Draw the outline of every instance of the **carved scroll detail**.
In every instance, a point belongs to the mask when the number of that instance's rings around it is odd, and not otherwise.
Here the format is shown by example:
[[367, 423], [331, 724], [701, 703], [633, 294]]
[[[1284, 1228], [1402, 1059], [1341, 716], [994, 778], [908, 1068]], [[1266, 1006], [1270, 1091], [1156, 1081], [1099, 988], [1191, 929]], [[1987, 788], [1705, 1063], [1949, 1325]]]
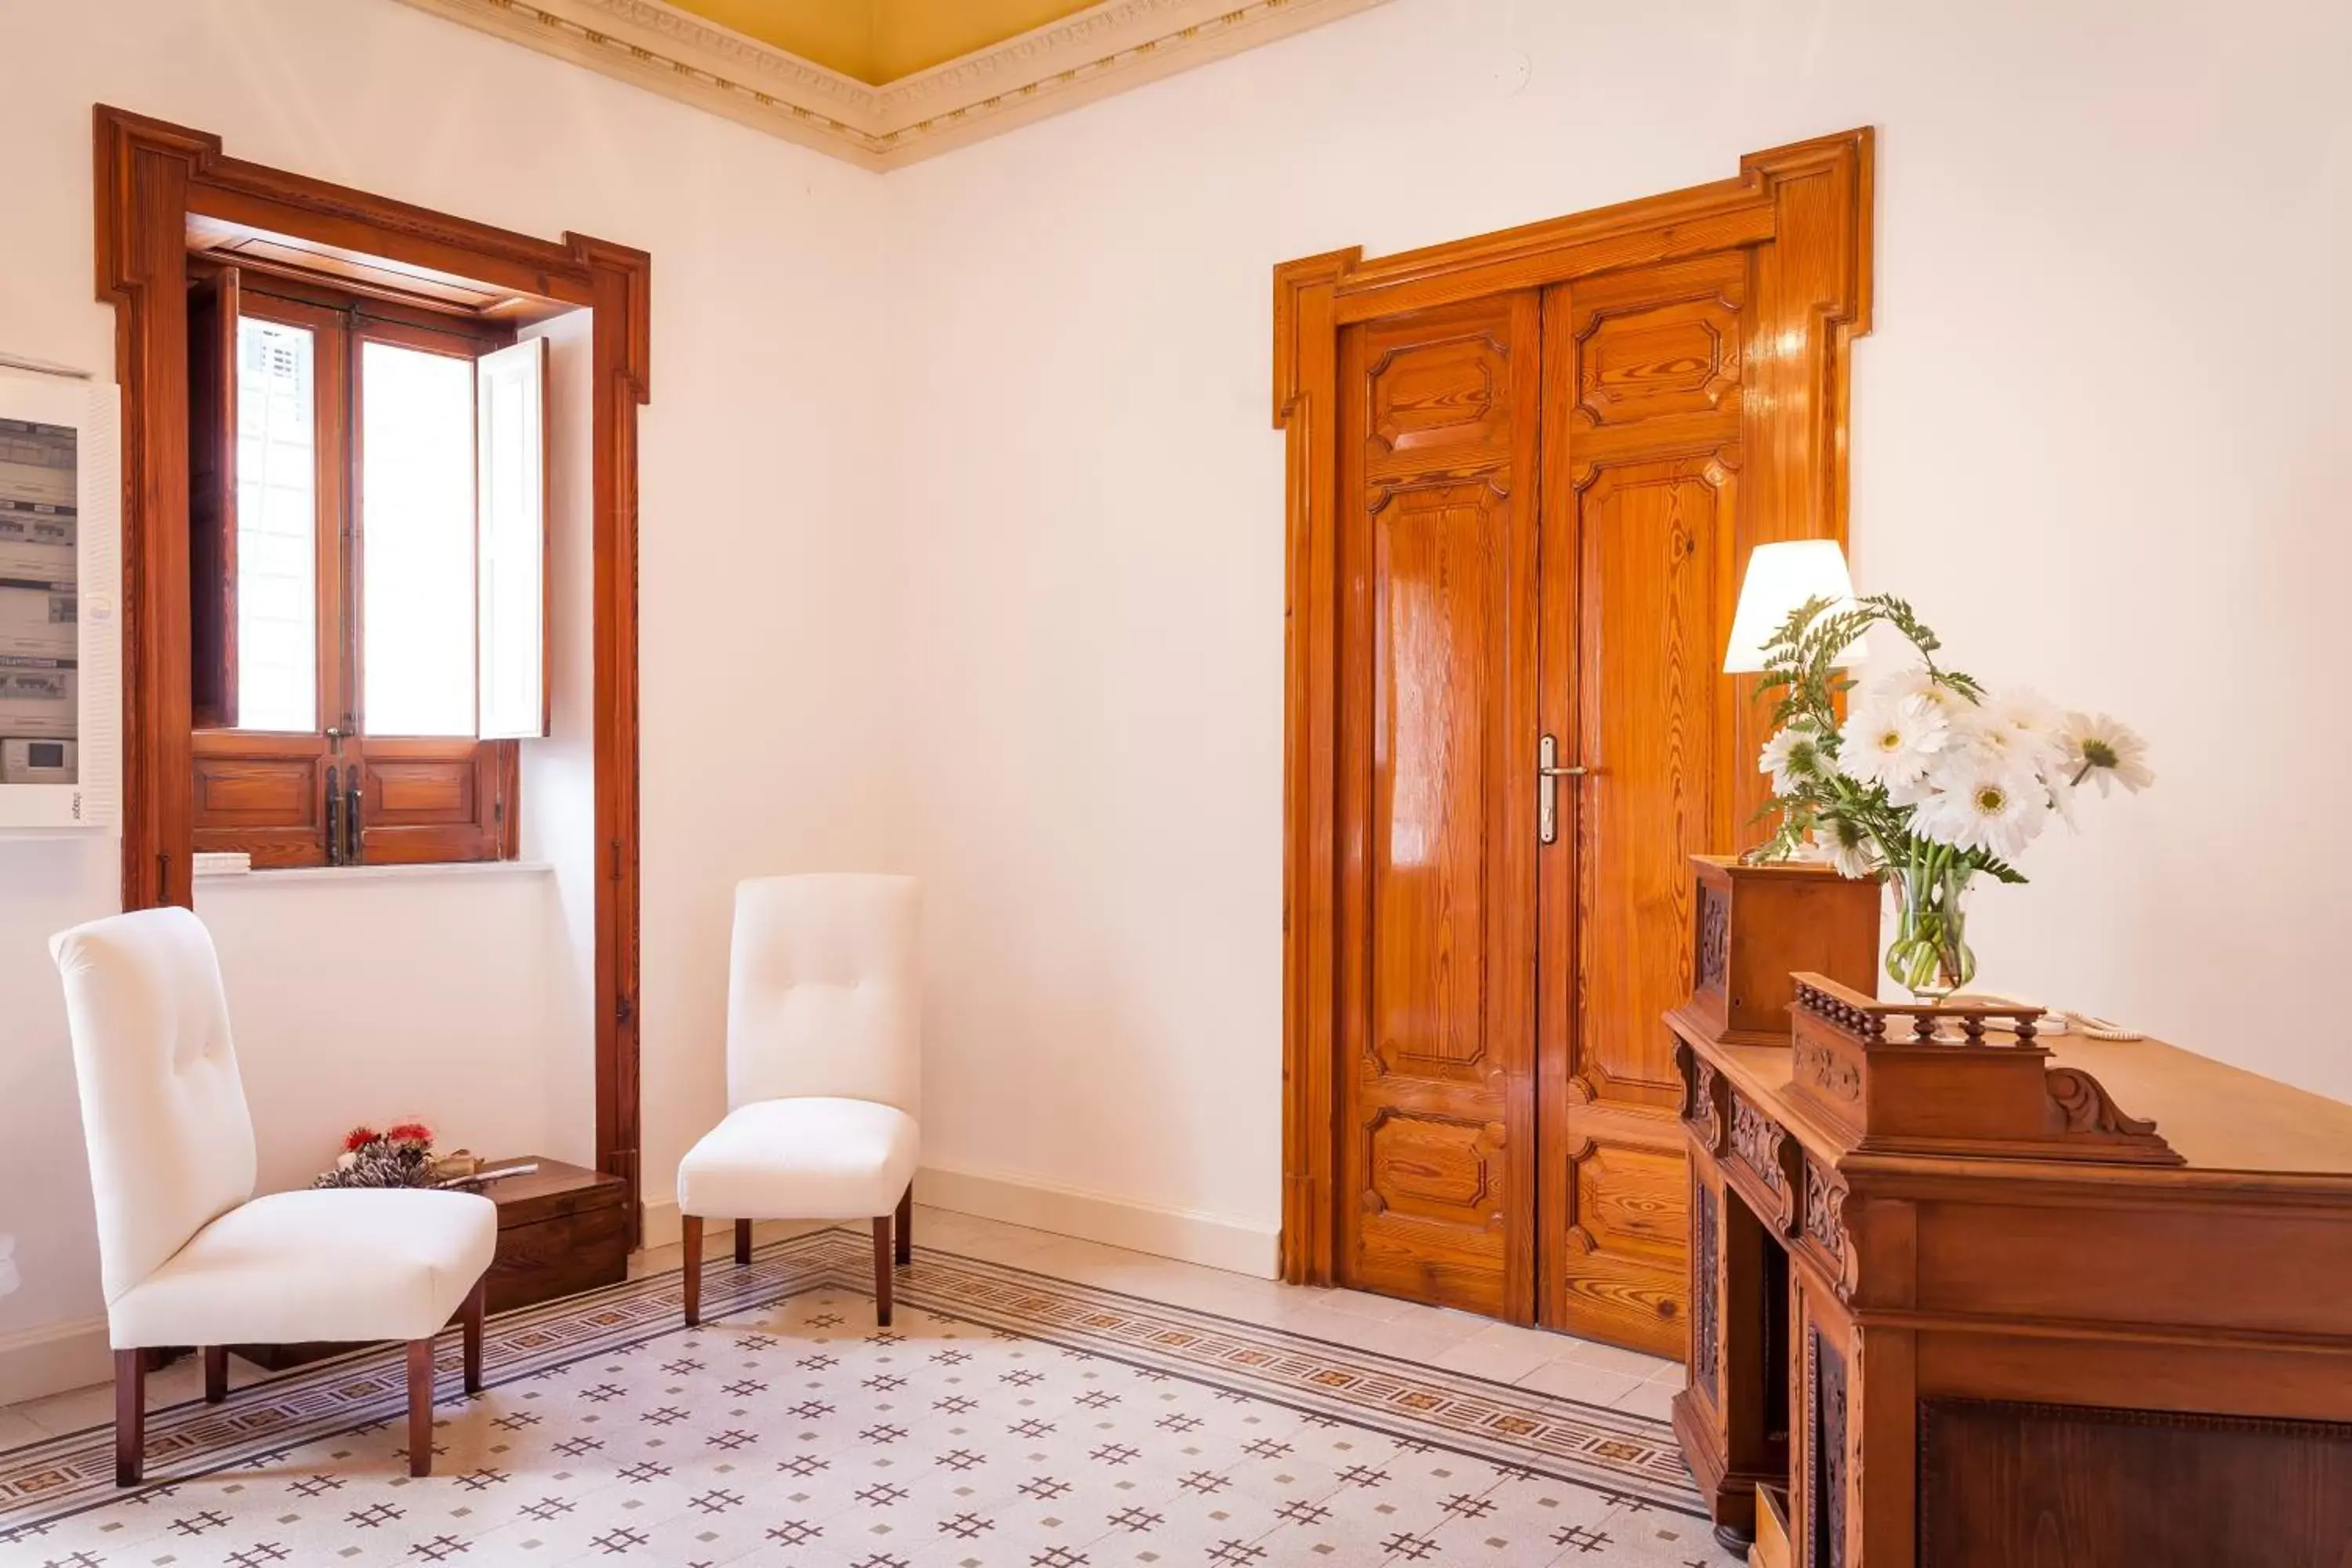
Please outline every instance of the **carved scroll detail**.
[[1786, 1202], [1789, 1195], [1788, 1177], [1781, 1165], [1781, 1152], [1786, 1135], [1780, 1127], [1737, 1093], [1732, 1098], [1731, 1119], [1731, 1145], [1738, 1157], [1774, 1193]]
[[1849, 1190], [1835, 1173], [1807, 1155], [1804, 1163], [1805, 1173], [1802, 1230], [1832, 1264], [1838, 1292], [1842, 1298], [1850, 1297], [1855, 1281], [1854, 1254], [1848, 1235], [1844, 1213]]
[[1710, 1152], [1719, 1151], [1723, 1143], [1724, 1131], [1716, 1085], [1716, 1073], [1711, 1065], [1702, 1060], [1696, 1063], [1695, 1088], [1696, 1101], [1695, 1120], [1704, 1142]]
[[1717, 1398], [1719, 1347], [1717, 1288], [1722, 1274], [1718, 1265], [1718, 1197], [1706, 1181], [1693, 1180], [1693, 1321], [1691, 1339], [1691, 1373], [1693, 1383], [1713, 1399]]
[[1699, 884], [1695, 960], [1695, 989], [1720, 993], [1727, 991], [1729, 900], [1724, 890], [1704, 882]]
[[1708, 1153], [1718, 1153], [1722, 1146], [1722, 1123], [1717, 1089], [1717, 1078], [1715, 1068], [1686, 1044], [1676, 1044], [1676, 1064], [1683, 1069], [1684, 1099], [1678, 1114]]
[[2075, 1068], [2054, 1067], [2046, 1069], [2045, 1085], [2064, 1116], [2067, 1131], [2137, 1138], [2155, 1138], [2157, 1123], [2130, 1117], [2122, 1112], [2101, 1083], [2086, 1072]]
[[1861, 1074], [1854, 1062], [1840, 1058], [1816, 1040], [1801, 1038], [1794, 1045], [1793, 1064], [1795, 1079], [1829, 1099], [1858, 1107], [1862, 1100]]

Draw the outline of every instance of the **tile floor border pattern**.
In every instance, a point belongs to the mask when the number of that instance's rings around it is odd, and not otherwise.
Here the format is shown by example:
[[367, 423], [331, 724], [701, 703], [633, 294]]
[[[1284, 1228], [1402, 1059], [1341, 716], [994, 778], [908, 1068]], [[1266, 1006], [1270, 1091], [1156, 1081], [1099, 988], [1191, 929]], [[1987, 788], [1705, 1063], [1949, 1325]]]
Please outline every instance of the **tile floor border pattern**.
[[[899, 1301], [941, 1315], [1343, 1421], [1349, 1425], [1703, 1519], [1704, 1511], [1666, 1423], [1236, 1320], [920, 1247], [896, 1285]], [[221, 1406], [193, 1400], [148, 1411], [145, 1487], [115, 1488], [111, 1423], [0, 1451], [0, 1543], [54, 1521], [226, 1468], [264, 1461], [302, 1444], [398, 1418], [405, 1405], [404, 1367], [397, 1346], [358, 1351], [236, 1389]], [[674, 1269], [490, 1319], [485, 1331], [485, 1385], [494, 1387], [682, 1331], [679, 1275]], [[833, 1228], [764, 1246], [749, 1267], [711, 1260], [703, 1271], [706, 1324], [823, 1288], [871, 1297], [870, 1239]], [[444, 1405], [460, 1367], [457, 1334], [445, 1331], [436, 1362]]]

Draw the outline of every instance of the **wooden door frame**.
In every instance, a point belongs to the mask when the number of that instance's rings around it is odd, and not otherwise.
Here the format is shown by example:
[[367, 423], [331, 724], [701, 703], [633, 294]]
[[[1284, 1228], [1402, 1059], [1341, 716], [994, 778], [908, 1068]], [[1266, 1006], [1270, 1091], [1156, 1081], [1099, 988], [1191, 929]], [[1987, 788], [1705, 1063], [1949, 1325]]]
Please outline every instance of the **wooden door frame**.
[[650, 258], [646, 252], [570, 232], [560, 242], [540, 239], [226, 156], [219, 137], [101, 105], [94, 108], [96, 293], [117, 309], [117, 375], [122, 397], [123, 847], [122, 908], [193, 904], [193, 731], [188, 672], [190, 626], [186, 290], [188, 217], [209, 217], [382, 257], [593, 310], [593, 754], [598, 875], [595, 885], [595, 1140], [598, 1168], [625, 1179], [633, 1241], [641, 1232], [637, 999], [640, 964], [636, 408], [649, 400]]
[[[1335, 547], [1339, 453], [1336, 423], [1339, 331], [1355, 321], [1742, 247], [1757, 249], [1740, 509], [1734, 549], [1742, 569], [1754, 544], [1789, 537], [1847, 538], [1846, 458], [1851, 341], [1871, 327], [1874, 132], [1867, 127], [1748, 155], [1735, 178], [1367, 262], [1360, 247], [1298, 258], [1275, 268], [1273, 415], [1286, 440], [1283, 1277], [1294, 1284], [1330, 1285], [1336, 1277], [1337, 921], [1349, 868], [1339, 858], [1336, 734], [1339, 603]], [[1750, 677], [1722, 682], [1719, 712], [1732, 759], [1754, 756], [1763, 739]], [[1767, 793], [1752, 770], [1733, 767], [1734, 821], [1747, 821]]]

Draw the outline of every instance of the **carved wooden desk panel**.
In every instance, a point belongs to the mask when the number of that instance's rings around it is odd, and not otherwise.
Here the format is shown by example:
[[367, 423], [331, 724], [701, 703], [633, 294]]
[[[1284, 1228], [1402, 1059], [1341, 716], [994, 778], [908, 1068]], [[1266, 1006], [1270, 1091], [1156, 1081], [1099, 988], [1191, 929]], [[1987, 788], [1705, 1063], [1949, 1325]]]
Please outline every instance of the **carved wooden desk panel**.
[[1930, 1021], [1956, 1037], [1921, 1045], [1909, 1017], [1826, 984], [1799, 984], [1794, 1047], [1721, 1045], [1687, 1012], [1668, 1015], [1685, 1084], [1683, 1121], [1692, 1156], [1693, 1315], [1687, 1387], [1675, 1404], [1675, 1429], [1727, 1536], [1751, 1531], [1756, 1480], [1789, 1486], [1795, 1562], [1811, 1568], [2156, 1568], [2352, 1563], [2352, 1110], [2159, 1043], [2023, 1038], [1953, 1030], [1958, 1014]]

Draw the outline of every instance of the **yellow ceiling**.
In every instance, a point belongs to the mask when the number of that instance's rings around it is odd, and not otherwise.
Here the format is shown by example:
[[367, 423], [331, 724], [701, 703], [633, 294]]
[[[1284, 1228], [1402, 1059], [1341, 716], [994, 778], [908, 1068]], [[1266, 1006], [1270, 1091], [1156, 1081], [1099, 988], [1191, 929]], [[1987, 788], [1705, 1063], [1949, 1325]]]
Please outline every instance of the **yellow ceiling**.
[[672, 0], [679, 8], [876, 87], [947, 62], [1089, 7], [1096, 0]]

